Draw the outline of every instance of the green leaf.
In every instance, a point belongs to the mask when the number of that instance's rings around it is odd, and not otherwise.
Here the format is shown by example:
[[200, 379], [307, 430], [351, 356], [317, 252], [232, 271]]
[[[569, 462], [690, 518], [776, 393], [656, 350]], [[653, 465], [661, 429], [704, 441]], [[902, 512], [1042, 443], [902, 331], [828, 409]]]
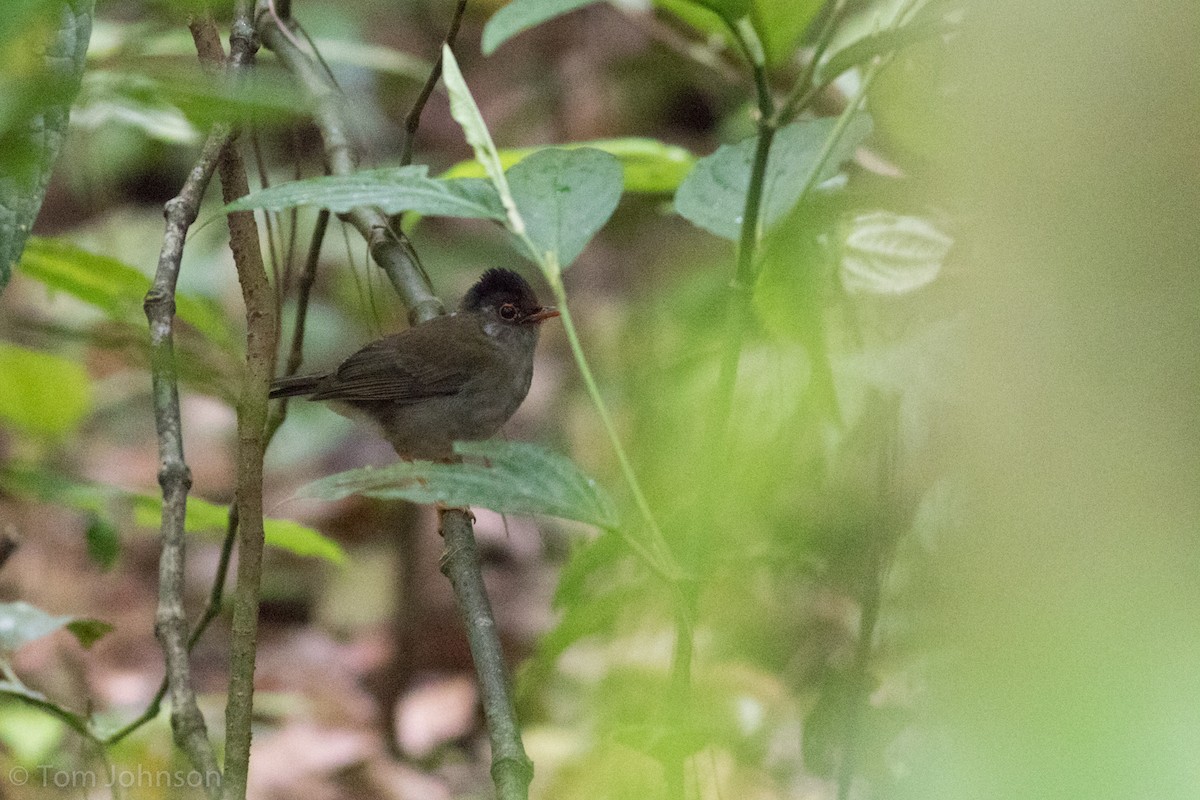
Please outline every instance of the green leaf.
[[35, 351], [0, 342], [0, 414], [0, 419], [29, 434], [56, 437], [69, 433], [82, 421], [91, 407], [91, 389], [86, 372], [81, 365], [55, 355]]
[[19, 601], [8, 603], [0, 603], [0, 658], [5, 658], [27, 643], [39, 639], [80, 620], [71, 616], [55, 616], [25, 602]]
[[755, 28], [760, 34], [769, 64], [776, 65], [790, 60], [794, 55], [801, 36], [814, 20], [824, 4], [824, 0], [754, 0], [751, 13], [755, 23]]
[[[74, 508], [96, 516], [111, 515], [113, 503], [132, 503], [135, 525], [156, 529], [161, 526], [162, 501], [160, 496], [129, 492], [114, 486], [74, 481], [56, 474], [10, 466], [0, 470], [0, 488], [17, 495]], [[266, 544], [298, 555], [317, 557], [338, 564], [346, 563], [346, 554], [339, 544], [310, 528], [289, 520], [266, 518], [264, 522]], [[199, 533], [225, 533], [228, 520], [228, 508], [191, 495], [187, 503], [185, 531]]]
[[89, 520], [85, 535], [87, 553], [90, 559], [103, 570], [108, 571], [116, 564], [120, 551], [120, 539], [118, 529], [108, 518], [92, 513]]
[[[624, 191], [634, 193], [665, 193], [675, 191], [695, 163], [695, 157], [684, 148], [646, 137], [627, 137], [570, 143], [555, 146], [564, 149], [591, 148], [604, 151], [617, 158], [623, 170]], [[487, 174], [476, 160], [458, 162], [443, 174], [441, 178], [484, 178]], [[503, 149], [498, 151], [502, 166], [506, 171], [524, 159], [548, 148], [542, 147]]]
[[622, 171], [617, 158], [591, 147], [570, 150], [554, 148], [541, 151], [523, 160], [509, 170], [507, 176], [514, 198], [530, 239], [539, 250], [534, 256], [535, 262], [541, 262], [541, 253], [555, 252], [560, 269], [567, 269], [595, 234], [610, 218], [619, 201], [623, 189]]
[[[144, 330], [145, 319], [142, 307], [143, 299], [151, 284], [150, 279], [134, 267], [109, 257], [89, 252], [61, 240], [32, 237], [19, 264], [21, 273], [46, 285], [49, 289], [66, 293], [97, 308], [113, 319], [137, 325]], [[219, 307], [209, 299], [176, 293], [176, 312], [178, 317], [195, 328], [214, 344], [227, 352], [236, 349], [236, 336]]]
[[411, 211], [424, 215], [505, 220], [505, 211], [493, 186], [486, 181], [471, 178], [457, 179], [429, 178], [425, 164], [403, 167], [363, 171], [347, 176], [326, 176], [284, 183], [254, 192], [227, 205], [225, 211], [260, 209], [278, 211], [297, 206], [318, 206], [340, 214], [358, 206], [374, 205], [391, 214]]
[[[850, 120], [843, 133], [829, 148], [827, 157], [821, 158], [839, 122], [833, 118], [796, 122], [781, 128], [776, 134], [768, 159], [764, 182], [760, 221], [763, 231], [768, 230], [793, 209], [806, 189], [836, 175], [842, 163], [852, 157], [855, 149], [871, 132], [870, 116], [857, 112]], [[675, 208], [678, 213], [693, 223], [720, 237], [733, 241], [738, 241], [756, 143], [754, 136], [732, 145], [724, 145], [712, 154], [700, 160], [675, 193]]]
[[943, 4], [931, 3], [920, 9], [902, 25], [897, 26], [894, 12], [890, 16], [892, 23], [884, 28], [880, 18], [874, 18], [868, 27], [864, 27], [866, 21], [860, 16], [851, 19], [831, 45], [818, 66], [814, 79], [819, 84], [828, 83], [850, 69], [866, 63], [875, 58], [936, 36], [952, 33], [958, 26], [958, 15], [947, 11]]
[[94, 0], [66, 0], [62, 2], [5, 4], [5, 23], [0, 28], [0, 54], [5, 62], [5, 81], [0, 91], [0, 180], [0, 291], [6, 286], [39, 211], [56, 160], [65, 138], [71, 103], [77, 93], [91, 31]]
[[80, 643], [85, 649], [89, 649], [94, 643], [114, 629], [112, 624], [93, 618], [75, 618], [68, 622], [65, 627]]
[[904, 294], [928, 285], [936, 278], [953, 243], [953, 239], [922, 218], [880, 211], [855, 216], [845, 227], [841, 249], [840, 268], [841, 281], [847, 292], [854, 294], [894, 295]]
[[615, 527], [618, 523], [616, 511], [606, 493], [567, 458], [527, 443], [489, 441], [455, 443], [455, 452], [465, 456], [486, 459], [488, 466], [471, 463], [448, 464], [422, 461], [402, 462], [382, 468], [364, 468], [336, 474], [306, 485], [297, 492], [298, 496], [333, 500], [356, 494], [387, 499], [403, 499], [419, 503], [440, 503], [452, 506], [478, 506], [502, 513], [541, 514], [580, 521], [606, 528]]
[[498, 153], [480, 112], [467, 86], [451, 49], [443, 44], [443, 79], [449, 95], [451, 114], [462, 129], [466, 139], [496, 190], [506, 214], [508, 228], [519, 237], [525, 233], [523, 222], [518, 212], [501, 165]]
[[489, 19], [484, 28], [482, 36], [482, 52], [486, 55], [490, 55], [503, 43], [514, 36], [548, 20], [595, 3], [600, 0], [512, 0]]
[[[300, 556], [315, 557], [338, 564], [344, 564], [347, 559], [345, 552], [337, 542], [312, 529], [290, 520], [267, 518], [263, 520], [266, 544]], [[228, 508], [196, 497], [188, 497], [185, 524], [186, 532], [223, 532], [227, 529], [228, 517]], [[162, 501], [160, 497], [149, 495], [138, 495], [134, 497], [135, 521], [140, 526], [154, 528], [161, 527]]]
[[749, 13], [751, 5], [750, 0], [687, 0], [694, 4], [707, 8], [726, 20], [732, 22], [744, 17]]

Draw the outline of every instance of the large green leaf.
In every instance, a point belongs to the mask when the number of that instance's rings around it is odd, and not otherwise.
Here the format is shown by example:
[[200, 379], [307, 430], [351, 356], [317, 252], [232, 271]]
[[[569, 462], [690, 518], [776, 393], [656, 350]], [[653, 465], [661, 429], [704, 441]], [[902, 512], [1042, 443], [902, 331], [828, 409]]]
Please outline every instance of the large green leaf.
[[623, 187], [622, 170], [617, 158], [595, 148], [565, 149], [553, 148], [540, 151], [518, 163], [507, 172], [507, 178], [530, 240], [540, 251], [532, 255], [539, 264], [545, 252], [554, 252], [561, 270], [569, 267], [598, 230], [609, 220], [619, 201]]
[[[695, 163], [695, 157], [684, 148], [647, 137], [626, 137], [569, 143], [555, 146], [563, 149], [592, 148], [606, 152], [618, 159], [623, 171], [624, 191], [634, 193], [661, 193], [674, 192]], [[487, 175], [478, 161], [461, 161], [442, 174], [441, 178], [483, 178]], [[541, 147], [498, 150], [501, 164], [507, 170], [526, 158], [547, 148]]]
[[6, 286], [40, 208], [52, 170], [65, 137], [70, 105], [78, 90], [91, 30], [94, 0], [10, 0], [5, 5], [0, 32], [0, 63], [4, 64], [5, 81], [0, 87], [0, 291]]
[[70, 433], [82, 420], [91, 407], [91, 389], [85, 369], [77, 363], [52, 354], [35, 351], [0, 342], [0, 420], [30, 434], [56, 437]]
[[88, 647], [111, 629], [111, 625], [96, 620], [67, 616], [55, 616], [22, 601], [0, 604], [0, 659], [4, 659], [26, 644], [64, 628], [72, 632], [84, 646]]
[[425, 164], [363, 171], [347, 176], [325, 176], [284, 183], [254, 192], [227, 205], [226, 211], [261, 209], [277, 211], [297, 206], [316, 206], [341, 214], [357, 206], [378, 206], [388, 213], [414, 212], [424, 215], [505, 220], [504, 209], [494, 188], [489, 182], [473, 178], [452, 179], [430, 178]]
[[[18, 266], [22, 274], [41, 282], [51, 290], [65, 292], [99, 309], [111, 318], [144, 327], [143, 299], [151, 284], [150, 279], [135, 268], [113, 258], [89, 252], [61, 240], [32, 237]], [[176, 293], [176, 312], [178, 317], [194, 327], [208, 339], [226, 351], [234, 350], [236, 337], [231, 327], [217, 305], [209, 300], [180, 293]]]
[[482, 50], [485, 55], [489, 55], [510, 38], [545, 21], [595, 3], [600, 0], [512, 0], [491, 17], [484, 27], [482, 38]]
[[547, 515], [584, 522], [607, 528], [615, 527], [618, 523], [616, 511], [606, 493], [567, 458], [527, 443], [489, 441], [455, 443], [455, 451], [462, 455], [486, 460], [487, 465], [472, 463], [447, 464], [423, 461], [401, 462], [382, 468], [362, 468], [329, 476], [302, 487], [297, 495], [327, 500], [339, 499], [353, 494], [423, 503], [440, 503], [452, 506], [479, 506], [503, 513]]
[[[871, 126], [870, 117], [864, 113], [855, 113], [835, 141], [831, 139], [838, 130], [838, 120], [833, 118], [795, 122], [780, 129], [776, 134], [767, 162], [759, 222], [765, 232], [793, 209], [806, 189], [836, 174], [842, 163], [852, 156], [856, 147], [870, 134]], [[734, 241], [738, 241], [756, 144], [754, 136], [732, 145], [724, 145], [712, 154], [700, 160], [680, 186], [675, 196], [675, 210], [686, 219], [720, 237]]]

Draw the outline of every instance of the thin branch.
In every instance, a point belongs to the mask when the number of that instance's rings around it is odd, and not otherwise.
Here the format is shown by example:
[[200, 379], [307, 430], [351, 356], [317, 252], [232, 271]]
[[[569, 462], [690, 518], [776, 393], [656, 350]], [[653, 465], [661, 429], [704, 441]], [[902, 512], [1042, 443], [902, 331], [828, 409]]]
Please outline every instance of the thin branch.
[[[215, 755], [192, 687], [186, 642], [188, 635], [183, 603], [186, 500], [192, 477], [184, 459], [176, 365], [173, 346], [174, 298], [187, 230], [196, 219], [202, 196], [216, 169], [217, 160], [233, 133], [229, 124], [217, 124], [210, 133], [201, 154], [178, 195], [165, 205], [166, 229], [155, 277], [143, 304], [150, 328], [151, 369], [154, 407], [160, 463], [159, 480], [163, 494], [162, 531], [163, 542], [159, 568], [159, 598], [155, 628], [164, 652], [172, 708], [171, 717], [175, 740], [197, 770], [206, 775], [219, 774]], [[219, 797], [220, 786], [216, 781], [205, 781], [210, 798]]]
[[[226, 711], [224, 797], [228, 800], [241, 800], [245, 797], [249, 765], [258, 616], [264, 537], [262, 491], [263, 462], [268, 411], [267, 397], [274, 370], [276, 331], [275, 301], [259, 244], [258, 229], [252, 212], [236, 212], [228, 215], [232, 251], [246, 309], [247, 333], [245, 378], [237, 405], [238, 426], [236, 512], [238, 523], [238, 557], [237, 580], [232, 599], [230, 674]], [[223, 199], [228, 203], [250, 192], [244, 163], [233, 141], [222, 152], [219, 163]], [[244, 1], [237, 4], [231, 37], [235, 51], [245, 54], [244, 61], [234, 63], [235, 70], [250, 62], [258, 46], [248, 3]]]
[[[401, 150], [401, 165], [408, 165], [412, 163], [414, 142], [423, 110], [442, 74], [442, 59], [443, 47], [438, 47], [438, 56], [429, 75], [405, 121], [405, 134]], [[447, 47], [453, 48], [463, 15], [467, 5], [467, 0], [459, 0], [443, 43]]]
[[491, 773], [499, 800], [524, 800], [528, 795], [528, 787], [533, 775], [533, 765], [524, 750], [495, 623], [484, 585], [475, 539], [469, 517], [462, 510], [446, 509], [440, 513], [440, 525], [446, 548], [441, 563], [442, 571], [450, 581], [465, 623], [470, 647], [479, 680], [482, 703], [489, 733], [492, 755]]
[[[331, 215], [327, 209], [321, 209], [318, 214], [304, 269], [299, 280], [297, 305], [292, 340], [283, 375], [291, 377], [297, 373], [302, 364], [307, 315], [312, 288], [315, 282], [317, 268], [321, 249]], [[288, 398], [283, 398], [276, 406], [268, 422], [266, 436], [268, 445], [287, 416]]]
[[[207, 605], [195, 624], [188, 639], [187, 648], [189, 654], [220, 611], [233, 545], [236, 539], [237, 527], [236, 506], [231, 506], [228, 519], [226, 536], [223, 543], [215, 576]], [[168, 677], [164, 675], [162, 682], [145, 710], [137, 717], [118, 729], [100, 738], [99, 742], [105, 746], [110, 746], [117, 743], [157, 717], [161, 709], [161, 704], [166, 695], [168, 688]]]

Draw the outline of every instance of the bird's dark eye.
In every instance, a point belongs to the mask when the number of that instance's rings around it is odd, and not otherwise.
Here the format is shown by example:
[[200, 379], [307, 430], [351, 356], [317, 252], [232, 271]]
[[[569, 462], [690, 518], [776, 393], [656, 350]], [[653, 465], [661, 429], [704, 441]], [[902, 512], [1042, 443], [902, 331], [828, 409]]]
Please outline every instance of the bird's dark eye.
[[504, 303], [499, 310], [499, 314], [503, 320], [512, 320], [516, 318], [518, 312], [514, 304], [510, 303]]

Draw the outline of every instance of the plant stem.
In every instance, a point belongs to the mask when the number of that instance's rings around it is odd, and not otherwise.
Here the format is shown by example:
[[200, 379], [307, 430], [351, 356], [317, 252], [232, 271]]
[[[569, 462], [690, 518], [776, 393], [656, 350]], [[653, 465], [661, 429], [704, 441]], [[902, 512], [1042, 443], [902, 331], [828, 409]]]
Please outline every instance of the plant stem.
[[[587, 390], [617, 457], [620, 469], [637, 507], [650, 534], [648, 546], [621, 528], [620, 534], [629, 545], [647, 564], [658, 575], [669, 583], [674, 583], [680, 578], [681, 572], [651, 510], [617, 432], [586, 358], [575, 327], [562, 283], [560, 279], [551, 281], [551, 286], [569, 344]], [[531, 242], [527, 242], [532, 252], [537, 252]]]
[[447, 509], [439, 515], [442, 534], [446, 548], [440, 567], [451, 583], [466, 629], [473, 662], [476, 669], [492, 752], [491, 772], [499, 800], [526, 800], [534, 768], [523, 747], [502, 650], [490, 604], [485, 589], [473, 531], [467, 514], [457, 509]]

